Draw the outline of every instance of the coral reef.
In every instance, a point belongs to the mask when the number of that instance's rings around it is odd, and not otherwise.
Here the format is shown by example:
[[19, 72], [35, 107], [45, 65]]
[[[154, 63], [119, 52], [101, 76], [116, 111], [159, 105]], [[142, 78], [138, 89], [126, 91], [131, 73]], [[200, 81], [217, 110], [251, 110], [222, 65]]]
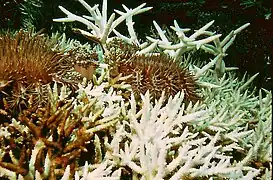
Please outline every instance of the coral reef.
[[[78, 167], [82, 156], [84, 156], [84, 152], [92, 153], [94, 150], [88, 149], [88, 145], [97, 132], [107, 134], [107, 129], [115, 124], [119, 120], [120, 112], [119, 104], [122, 98], [114, 93], [113, 89], [105, 87], [104, 91], [104, 85], [90, 87], [91, 84], [85, 85], [85, 83], [79, 85], [77, 100], [70, 99], [71, 92], [68, 87], [63, 86], [59, 90], [56, 82], [52, 90], [48, 85], [48, 94], [47, 98], [48, 102], [45, 106], [40, 105], [28, 108], [22, 111], [17, 119], [13, 118], [10, 123], [1, 123], [1, 134], [5, 128], [9, 133], [1, 137], [1, 159], [0, 164], [2, 173], [4, 167], [7, 174], [4, 175], [11, 179], [16, 178], [16, 176], [32, 179], [38, 176], [43, 179], [45, 178], [54, 179], [58, 178], [62, 176], [67, 165], [73, 167], [72, 174]], [[91, 162], [96, 161], [95, 157], [89, 155]]]
[[[101, 12], [98, 5], [90, 6], [83, 0], [78, 0], [88, 11], [91, 16], [78, 16], [59, 6], [68, 17], [53, 20], [60, 22], [78, 21], [88, 26], [89, 32], [79, 29], [73, 30], [91, 40], [93, 45], [83, 45], [73, 40], [66, 40], [65, 35], [53, 35], [52, 48], [69, 55], [66, 60], [74, 70], [63, 76], [74, 80], [75, 89], [64, 83], [59, 83], [58, 79], [52, 79], [52, 83], [46, 85], [47, 91], [43, 103], [32, 104], [31, 96], [26, 97], [27, 104], [25, 109], [19, 112], [17, 117], [1, 108], [0, 114], [7, 119], [0, 122], [0, 177], [12, 179], [127, 179], [235, 179], [271, 179], [272, 164], [272, 104], [272, 93], [265, 89], [259, 89], [257, 95], [251, 85], [252, 81], [259, 74], [241, 79], [236, 78], [235, 67], [226, 67], [224, 60], [227, 51], [239, 33], [250, 24], [246, 24], [231, 32], [220, 41], [221, 35], [208, 30], [213, 20], [188, 36], [189, 29], [181, 28], [176, 20], [171, 28], [175, 33], [175, 37], [168, 37], [167, 33], [154, 21], [157, 36], [147, 37], [147, 41], [138, 39], [134, 28], [133, 16], [151, 9], [143, 4], [133, 9], [123, 6], [125, 12], [114, 10], [120, 16], [115, 19], [115, 12], [107, 20], [107, 0], [103, 0]], [[191, 53], [201, 50], [207, 52], [212, 58], [208, 64], [191, 58]], [[132, 82], [138, 78], [132, 71], [139, 67], [142, 76], [159, 78], [155, 81], [145, 80], [137, 88]], [[128, 31], [129, 37], [119, 34], [116, 26], [125, 21]], [[197, 93], [203, 101], [192, 101]], [[6, 81], [0, 85], [1, 91], [8, 85]], [[124, 71], [118, 66], [125, 62]], [[173, 78], [169, 84], [165, 82], [167, 78]], [[140, 88], [138, 99], [135, 93]], [[194, 90], [193, 85], [199, 87]], [[174, 91], [167, 90], [174, 87]], [[77, 74], [75, 80], [73, 74]], [[164, 88], [160, 87], [163, 82]]]

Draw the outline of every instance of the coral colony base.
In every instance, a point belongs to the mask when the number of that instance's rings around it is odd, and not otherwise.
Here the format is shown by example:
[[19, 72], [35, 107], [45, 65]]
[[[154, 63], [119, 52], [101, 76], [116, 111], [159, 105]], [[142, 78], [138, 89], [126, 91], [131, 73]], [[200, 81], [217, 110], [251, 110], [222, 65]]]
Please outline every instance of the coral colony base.
[[[258, 96], [249, 86], [257, 74], [249, 78], [237, 79], [233, 67], [226, 67], [223, 60], [229, 47], [233, 42], [238, 33], [250, 24], [246, 24], [231, 32], [223, 38], [207, 29], [212, 25], [212, 21], [190, 35], [186, 35], [191, 29], [181, 28], [176, 21], [170, 28], [175, 32], [178, 42], [171, 42], [166, 32], [154, 21], [157, 36], [148, 37], [146, 42], [137, 38], [132, 17], [151, 9], [143, 4], [133, 9], [123, 6], [125, 12], [117, 10], [107, 19], [107, 0], [103, 0], [101, 11], [98, 5], [91, 6], [82, 0], [77, 0], [90, 12], [89, 16], [78, 16], [59, 6], [68, 17], [53, 20], [57, 22], [65, 22], [78, 21], [86, 25], [89, 31], [74, 28], [74, 31], [83, 35], [93, 41], [96, 45], [82, 44], [74, 40], [66, 40], [65, 35], [55, 34], [50, 38], [21, 31], [14, 37], [7, 35], [0, 37], [0, 68], [0, 176], [4, 179], [97, 179], [152, 179], [156, 180], [163, 179], [177, 180], [184, 179], [271, 179], [272, 165], [272, 124], [272, 96], [270, 91], [264, 89], [258, 90]], [[202, 50], [214, 56], [208, 64], [190, 58], [190, 54]], [[129, 37], [121, 34], [117, 31], [117, 26], [124, 21], [128, 27]], [[16, 101], [12, 94], [16, 94]], [[116, 14], [120, 15], [117, 19]]]

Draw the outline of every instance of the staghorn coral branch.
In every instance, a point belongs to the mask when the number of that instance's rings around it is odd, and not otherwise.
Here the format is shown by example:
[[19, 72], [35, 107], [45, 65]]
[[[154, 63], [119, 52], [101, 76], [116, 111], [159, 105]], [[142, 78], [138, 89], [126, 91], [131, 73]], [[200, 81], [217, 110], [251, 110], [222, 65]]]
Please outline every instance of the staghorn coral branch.
[[61, 142], [57, 142], [51, 141], [45, 138], [40, 138], [44, 143], [45, 145], [51, 148], [57, 149], [58, 150], [62, 150], [63, 148], [61, 144], [59, 143]]
[[91, 133], [91, 134], [98, 131], [105, 129], [108, 127], [113, 126], [119, 121], [119, 119], [115, 119], [111, 121], [100, 125], [98, 125], [89, 129], [85, 132], [90, 133]]
[[214, 23], [214, 19], [213, 21], [211, 21], [201, 28], [199, 30], [195, 31], [195, 33], [190, 36], [189, 39], [196, 39], [196, 38], [204, 33], [206, 33], [206, 30]]
[[[207, 64], [188, 61], [185, 66], [194, 71], [200, 85], [198, 92], [202, 97], [202, 101], [195, 103], [190, 102], [184, 103], [184, 96], [183, 92], [171, 97], [161, 96], [159, 100], [153, 100], [148, 92], [136, 99], [132, 93], [131, 98], [123, 99], [122, 93], [128, 93], [125, 83], [115, 84], [126, 77], [119, 77], [113, 80], [109, 75], [109, 67], [101, 65], [90, 81], [85, 80], [79, 84], [75, 93], [69, 94], [65, 87], [60, 91], [56, 83], [48, 93], [48, 106], [37, 110], [32, 105], [32, 99], [27, 99], [31, 106], [25, 113], [20, 115], [21, 120], [17, 121], [15, 116], [9, 123], [0, 124], [0, 162], [7, 163], [7, 167], [13, 163], [12, 167], [14, 172], [20, 171], [13, 166], [25, 167], [24, 160], [29, 164], [28, 174], [24, 176], [14, 173], [1, 165], [0, 176], [25, 179], [60, 179], [71, 179], [74, 174], [74, 179], [121, 179], [125, 176], [130, 176], [136, 179], [166, 179], [203, 178], [226, 179], [271, 179], [272, 145], [271, 141], [272, 121], [272, 96], [270, 91], [260, 91], [258, 96], [253, 92], [249, 90], [249, 85], [257, 75], [240, 80], [231, 72], [227, 72], [222, 59], [227, 55], [226, 51], [240, 31], [248, 26], [247, 24], [233, 31], [221, 41], [219, 35], [207, 30], [213, 21], [196, 31], [191, 35], [187, 34], [190, 29], [182, 29], [175, 20], [173, 29], [179, 42], [173, 43], [166, 32], [155, 22], [153, 23], [159, 35], [158, 39], [146, 37], [150, 43], [144, 43], [138, 53], [147, 56], [157, 54], [157, 49], [179, 60], [185, 52], [200, 48], [210, 53], [216, 57]], [[133, 10], [123, 6], [125, 12], [116, 11], [120, 16], [116, 21], [112, 15], [107, 22], [107, 0], [103, 1], [101, 12], [98, 5], [91, 7], [84, 0], [79, 0], [91, 15], [79, 18], [66, 10], [62, 9], [69, 17], [80, 21], [84, 19], [91, 22], [95, 26], [89, 34], [83, 31], [78, 31], [93, 40], [107, 42], [112, 31], [130, 43], [139, 43], [133, 28], [134, 24], [132, 16], [148, 9], [141, 5]], [[95, 146], [95, 154], [81, 167], [82, 151], [93, 152], [87, 145]], [[125, 21], [128, 28], [129, 37], [119, 34], [113, 26]], [[71, 106], [65, 107], [66, 102], [72, 102]], [[11, 162], [2, 162], [8, 157]], [[92, 164], [92, 159], [101, 164]], [[20, 151], [20, 159], [18, 160], [17, 151]], [[36, 127], [40, 132], [34, 134]], [[202, 35], [206, 38], [198, 39]], [[34, 41], [29, 44], [34, 46]], [[97, 32], [101, 36], [95, 36]]]
[[[58, 22], [68, 22], [77, 21], [87, 25], [88, 29], [92, 29], [91, 34], [93, 34], [89, 37], [98, 37], [96, 38], [100, 39], [100, 43], [105, 47], [105, 44], [110, 34], [119, 24], [125, 20], [128, 27], [128, 30], [131, 37], [131, 41], [135, 43], [138, 43], [133, 27], [132, 16], [142, 13], [151, 9], [150, 7], [144, 8], [145, 4], [146, 3], [144, 3], [137, 7], [133, 9], [129, 9], [124, 4], [123, 7], [126, 11], [127, 12], [123, 12], [116, 10], [115, 10], [119, 15], [120, 13], [120, 17], [115, 20], [115, 13], [112, 13], [109, 19], [107, 21], [107, 0], [103, 0], [102, 7], [102, 12], [99, 11], [98, 6], [99, 5], [96, 5], [92, 7], [87, 4], [84, 0], [79, 0], [79, 1], [89, 12], [91, 16], [92, 17], [86, 16], [81, 17], [74, 14], [65, 9], [64, 7], [60, 6], [59, 7], [67, 16], [67, 18], [61, 18], [53, 19], [53, 21]], [[90, 21], [94, 21], [94, 23], [92, 22]], [[116, 29], [115, 32], [117, 32]]]
[[31, 122], [29, 118], [28, 118], [23, 115], [21, 116], [18, 117], [18, 118], [23, 124], [27, 124], [26, 125], [34, 135], [37, 140], [40, 136], [41, 138], [41, 129], [35, 125], [35, 124]]
[[[72, 110], [71, 106], [73, 102], [71, 101], [70, 101], [58, 110], [48, 119], [46, 121], [47, 123], [45, 124], [49, 127], [56, 126], [54, 125], [59, 124], [57, 123], [63, 119], [59, 118], [62, 117], [64, 111], [66, 111], [66, 115], [65, 116], [69, 115], [69, 113], [68, 115], [70, 109], [70, 111]], [[67, 112], [68, 110], [68, 113]]]
[[9, 170], [14, 171], [14, 172], [19, 174], [26, 175], [28, 172], [28, 170], [21, 167], [17, 165], [10, 163], [0, 161], [0, 166]]
[[78, 139], [69, 144], [65, 146], [65, 148], [63, 150], [64, 153], [67, 153], [75, 149], [79, 149], [79, 148], [84, 146], [86, 142], [87, 142], [91, 139], [93, 135], [91, 134], [87, 134], [88, 133], [84, 134], [81, 134], [81, 136], [77, 138]]

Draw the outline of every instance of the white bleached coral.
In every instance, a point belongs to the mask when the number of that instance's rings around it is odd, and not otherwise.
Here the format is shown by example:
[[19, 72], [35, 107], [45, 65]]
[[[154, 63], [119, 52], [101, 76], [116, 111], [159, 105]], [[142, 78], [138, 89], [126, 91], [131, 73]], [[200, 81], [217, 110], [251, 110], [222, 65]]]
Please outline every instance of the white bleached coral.
[[[148, 92], [139, 99], [134, 96], [130, 86], [121, 82], [125, 77], [118, 76], [114, 81], [110, 76], [109, 67], [101, 62], [91, 81], [84, 80], [78, 84], [75, 94], [65, 86], [59, 88], [57, 84], [49, 88], [48, 100], [54, 113], [64, 110], [57, 105], [64, 103], [71, 103], [70, 111], [66, 110], [67, 119], [62, 127], [67, 128], [73, 127], [76, 116], [82, 127], [81, 131], [77, 126], [65, 137], [67, 145], [80, 137], [83, 130], [91, 136], [75, 150], [90, 154], [82, 159], [76, 159], [74, 164], [65, 160], [66, 164], [50, 171], [59, 173], [59, 177], [65, 180], [70, 178], [79, 179], [169, 179], [176, 180], [186, 178], [228, 179], [271, 179], [272, 165], [272, 118], [272, 95], [270, 91], [260, 89], [257, 96], [249, 85], [257, 75], [239, 80], [233, 71], [229, 72], [223, 63], [227, 48], [231, 45], [238, 33], [250, 24], [246, 24], [231, 33], [220, 41], [220, 36], [207, 30], [212, 25], [213, 20], [189, 36], [185, 35], [189, 29], [181, 28], [175, 20], [173, 28], [179, 42], [175, 45], [157, 23], [153, 22], [158, 34], [158, 38], [147, 37], [148, 42], [141, 44], [134, 30], [132, 16], [151, 9], [143, 4], [132, 10], [123, 5], [125, 12], [114, 11], [120, 15], [116, 20], [114, 13], [107, 20], [107, 1], [103, 0], [102, 11], [99, 10], [98, 5], [92, 7], [83, 1], [79, 0], [90, 13], [91, 17], [87, 16], [81, 17], [73, 14], [62, 7], [61, 10], [69, 17], [61, 19], [55, 19], [55, 21], [79, 21], [87, 25], [91, 32], [77, 30], [104, 45], [113, 37], [119, 37], [127, 42], [139, 45], [141, 49], [138, 54], [150, 55], [157, 53], [156, 48], [160, 49], [174, 58], [179, 59], [188, 51], [195, 49], [202, 49], [215, 56], [208, 64], [188, 61], [186, 65], [198, 79], [199, 87], [198, 92], [201, 96], [201, 100], [194, 105], [191, 101], [185, 105], [183, 92], [179, 93], [173, 97], [162, 97], [157, 100], [152, 99]], [[23, 134], [31, 132], [29, 126], [14, 119], [9, 127], [0, 126], [1, 141], [0, 158], [0, 176], [12, 179], [34, 178], [38, 179], [49, 178], [49, 167], [55, 158], [48, 158], [49, 153], [44, 155], [43, 165], [38, 172], [36, 162], [40, 150], [45, 148], [46, 142], [51, 141], [62, 129], [58, 127], [57, 132], [53, 135], [38, 139], [30, 150], [27, 175], [21, 172], [10, 170], [10, 164], [20, 166], [18, 156], [8, 149], [3, 142], [9, 140], [14, 129], [10, 132], [9, 128], [15, 128], [17, 132]], [[119, 34], [116, 28], [123, 20], [127, 23], [129, 37]], [[22, 144], [22, 138], [28, 138], [30, 133], [28, 135], [16, 138], [17, 142]], [[68, 49], [64, 39], [61, 44], [64, 50]], [[9, 166], [4, 162], [9, 154], [10, 159]], [[126, 99], [125, 94], [129, 92], [132, 96]], [[205, 39], [198, 39], [200, 35], [205, 35]], [[117, 36], [109, 36], [112, 31]], [[67, 112], [71, 112], [69, 116]]]
[[239, 178], [252, 178], [259, 174], [259, 170], [237, 163], [232, 163], [233, 157], [229, 156], [227, 152], [237, 149], [242, 150], [236, 142], [228, 145], [220, 145], [218, 141], [222, 141], [221, 134], [221, 130], [211, 135], [194, 130], [191, 124], [195, 124], [198, 122], [205, 122], [209, 117], [209, 110], [206, 111], [202, 110], [188, 114], [184, 114], [186, 109], [185, 105], [181, 103], [183, 99], [183, 93], [180, 97], [179, 93], [175, 97], [168, 100], [167, 104], [163, 105], [163, 97], [153, 105], [150, 101], [149, 93], [142, 97], [143, 106], [141, 110], [137, 111], [137, 103], [132, 95], [128, 112], [129, 122], [123, 121], [118, 127], [118, 129], [111, 143], [108, 146], [110, 151], [106, 154], [106, 158], [111, 160], [119, 166], [128, 166], [132, 171], [132, 175], [138, 179], [180, 179], [187, 176], [194, 177], [202, 177], [206, 176], [226, 178], [231, 176]]
[[[251, 93], [241, 91], [243, 86], [249, 82], [239, 81], [230, 73], [223, 76], [219, 82], [220, 88], [201, 88], [205, 96], [203, 101], [194, 105], [190, 103], [186, 106], [183, 102], [183, 92], [178, 94], [174, 97], [170, 97], [165, 100], [163, 96], [158, 101], [152, 101], [148, 92], [137, 101], [132, 94], [129, 103], [124, 103], [118, 94], [118, 89], [112, 91], [108, 83], [108, 78], [106, 74], [100, 84], [93, 84], [85, 82], [79, 85], [79, 94], [74, 101], [75, 112], [83, 115], [82, 121], [91, 132], [96, 132], [104, 127], [90, 127], [91, 123], [108, 122], [109, 116], [97, 118], [104, 113], [101, 110], [99, 114], [85, 113], [81, 110], [90, 108], [89, 103], [94, 103], [93, 110], [102, 107], [106, 110], [113, 95], [113, 103], [118, 105], [120, 111], [112, 111], [122, 116], [116, 116], [116, 127], [111, 130], [111, 138], [107, 135], [103, 137], [94, 136], [94, 140], [96, 164], [90, 164], [77, 168], [74, 177], [76, 179], [89, 177], [121, 179], [125, 169], [130, 172], [130, 177], [138, 179], [180, 179], [184, 177], [200, 177], [242, 179], [251, 179], [261, 174], [261, 169], [251, 166], [252, 162], [256, 160], [266, 163], [270, 161], [272, 154], [270, 140], [271, 104], [272, 97], [269, 91], [264, 90], [266, 96], [262, 96], [262, 90], [259, 97]], [[207, 72], [203, 78], [212, 83], [218, 84], [211, 73]], [[52, 97], [69, 97], [64, 93], [69, 91], [62, 91], [62, 95], [53, 90]], [[14, 173], [2, 168], [1, 175], [12, 177]], [[68, 165], [62, 179], [66, 179], [71, 175], [69, 171], [70, 167]], [[239, 98], [238, 105], [231, 103], [237, 100], [232, 100], [230, 95]], [[232, 153], [239, 153], [242, 158], [235, 157]], [[45, 176], [37, 172], [32, 177]], [[263, 175], [268, 178], [269, 173]], [[107, 75], [108, 69], [104, 69]], [[266, 172], [271, 171], [267, 167]], [[265, 130], [264, 126], [270, 127]], [[102, 102], [98, 103], [100, 98]], [[102, 100], [107, 97], [105, 101]]]
[[87, 9], [91, 16], [85, 16], [81, 17], [70, 12], [63, 7], [61, 6], [58, 7], [68, 16], [66, 18], [62, 18], [54, 19], [54, 21], [59, 22], [65, 22], [78, 21], [86, 25], [88, 29], [92, 29], [91, 33], [81, 30], [79, 30], [81, 33], [91, 38], [98, 39], [103, 44], [105, 44], [111, 32], [114, 31], [118, 36], [123, 37], [120, 33], [118, 33], [115, 29], [119, 24], [125, 20], [128, 27], [129, 34], [132, 35], [130, 39], [126, 38], [127, 41], [131, 43], [134, 42], [134, 43], [138, 43], [138, 41], [134, 30], [133, 29], [133, 25], [132, 16], [142, 13], [152, 8], [148, 7], [142, 8], [146, 5], [144, 3], [137, 7], [133, 9], [129, 9], [124, 4], [123, 7], [126, 12], [122, 12], [117, 10], [115, 10], [120, 16], [119, 18], [115, 19], [115, 13], [112, 13], [109, 19], [107, 21], [107, 0], [103, 0], [102, 7], [102, 11], [99, 10], [99, 5], [95, 5], [92, 7], [87, 4], [84, 0], [77, 0]]
[[[169, 40], [170, 38], [166, 36], [166, 31], [162, 30], [155, 20], [153, 22], [159, 38], [157, 39], [147, 36], [147, 42], [139, 43], [142, 41], [137, 38], [136, 33], [133, 27], [134, 23], [132, 17], [135, 15], [142, 13], [151, 9], [151, 7], [144, 7], [145, 3], [133, 9], [129, 9], [124, 5], [122, 5], [126, 12], [115, 10], [116, 13], [120, 14], [120, 17], [114, 20], [115, 14], [114, 12], [107, 21], [107, 0], [103, 0], [101, 13], [98, 9], [99, 5], [90, 6], [83, 0], [78, 0], [89, 12], [91, 16], [85, 16], [81, 17], [74, 14], [65, 9], [64, 7], [60, 6], [60, 9], [68, 16], [65, 18], [58, 18], [53, 20], [57, 22], [65, 22], [78, 21], [86, 25], [92, 31], [90, 32], [78, 29], [76, 31], [82, 34], [88, 38], [100, 43], [106, 51], [106, 42], [109, 42], [114, 37], [109, 37], [110, 33], [113, 31], [117, 37], [130, 44], [137, 44], [142, 49], [136, 53], [139, 54], [154, 54], [156, 47], [160, 48], [165, 53], [174, 58], [179, 60], [185, 52], [191, 51], [195, 49], [202, 49], [215, 56], [214, 61], [211, 62], [209, 67], [215, 66], [215, 70], [217, 77], [221, 77], [226, 70], [225, 64], [223, 58], [227, 55], [226, 53], [227, 49], [231, 46], [235, 39], [237, 34], [250, 25], [250, 23], [245, 24], [235, 30], [231, 31], [223, 40], [220, 40], [221, 34], [216, 34], [213, 32], [207, 30], [213, 23], [215, 21], [211, 21], [196, 31], [192, 35], [186, 36], [186, 32], [191, 30], [188, 28], [180, 28], [176, 20], [171, 28], [176, 33], [179, 43], [175, 44]], [[129, 38], [124, 35], [121, 35], [116, 28], [123, 20], [126, 20], [126, 24], [128, 28]], [[204, 69], [197, 69], [197, 77], [201, 76], [208, 68]], [[200, 39], [200, 35], [205, 36], [205, 38]]]

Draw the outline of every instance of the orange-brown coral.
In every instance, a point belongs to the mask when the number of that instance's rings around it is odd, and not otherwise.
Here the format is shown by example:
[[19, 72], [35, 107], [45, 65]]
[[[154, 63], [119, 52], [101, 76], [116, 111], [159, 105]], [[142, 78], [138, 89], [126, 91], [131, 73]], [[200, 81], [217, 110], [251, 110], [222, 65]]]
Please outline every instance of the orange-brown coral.
[[[86, 145], [93, 135], [92, 133], [87, 133], [85, 128], [79, 117], [71, 115], [71, 110], [73, 109], [72, 102], [64, 103], [58, 103], [57, 107], [54, 107], [59, 110], [52, 112], [53, 107], [51, 107], [49, 102], [46, 107], [35, 107], [26, 109], [19, 115], [18, 119], [20, 123], [29, 129], [29, 133], [26, 134], [23, 129], [20, 129], [20, 126], [14, 126], [7, 123], [3, 124], [2, 127], [7, 127], [10, 134], [9, 138], [1, 137], [5, 139], [3, 142], [6, 148], [6, 154], [2, 160], [0, 160], [0, 166], [23, 176], [27, 175], [29, 171], [29, 167], [31, 159], [36, 148], [40, 146], [38, 150], [36, 158], [34, 160], [33, 168], [42, 174], [45, 170], [45, 160], [47, 155], [50, 161], [49, 168], [49, 179], [56, 179], [57, 175], [62, 175], [66, 166], [70, 164], [72, 170], [78, 166], [76, 162], [81, 155], [82, 151], [85, 151]], [[11, 154], [19, 161], [16, 165], [11, 159]], [[40, 143], [40, 145], [36, 144]]]

